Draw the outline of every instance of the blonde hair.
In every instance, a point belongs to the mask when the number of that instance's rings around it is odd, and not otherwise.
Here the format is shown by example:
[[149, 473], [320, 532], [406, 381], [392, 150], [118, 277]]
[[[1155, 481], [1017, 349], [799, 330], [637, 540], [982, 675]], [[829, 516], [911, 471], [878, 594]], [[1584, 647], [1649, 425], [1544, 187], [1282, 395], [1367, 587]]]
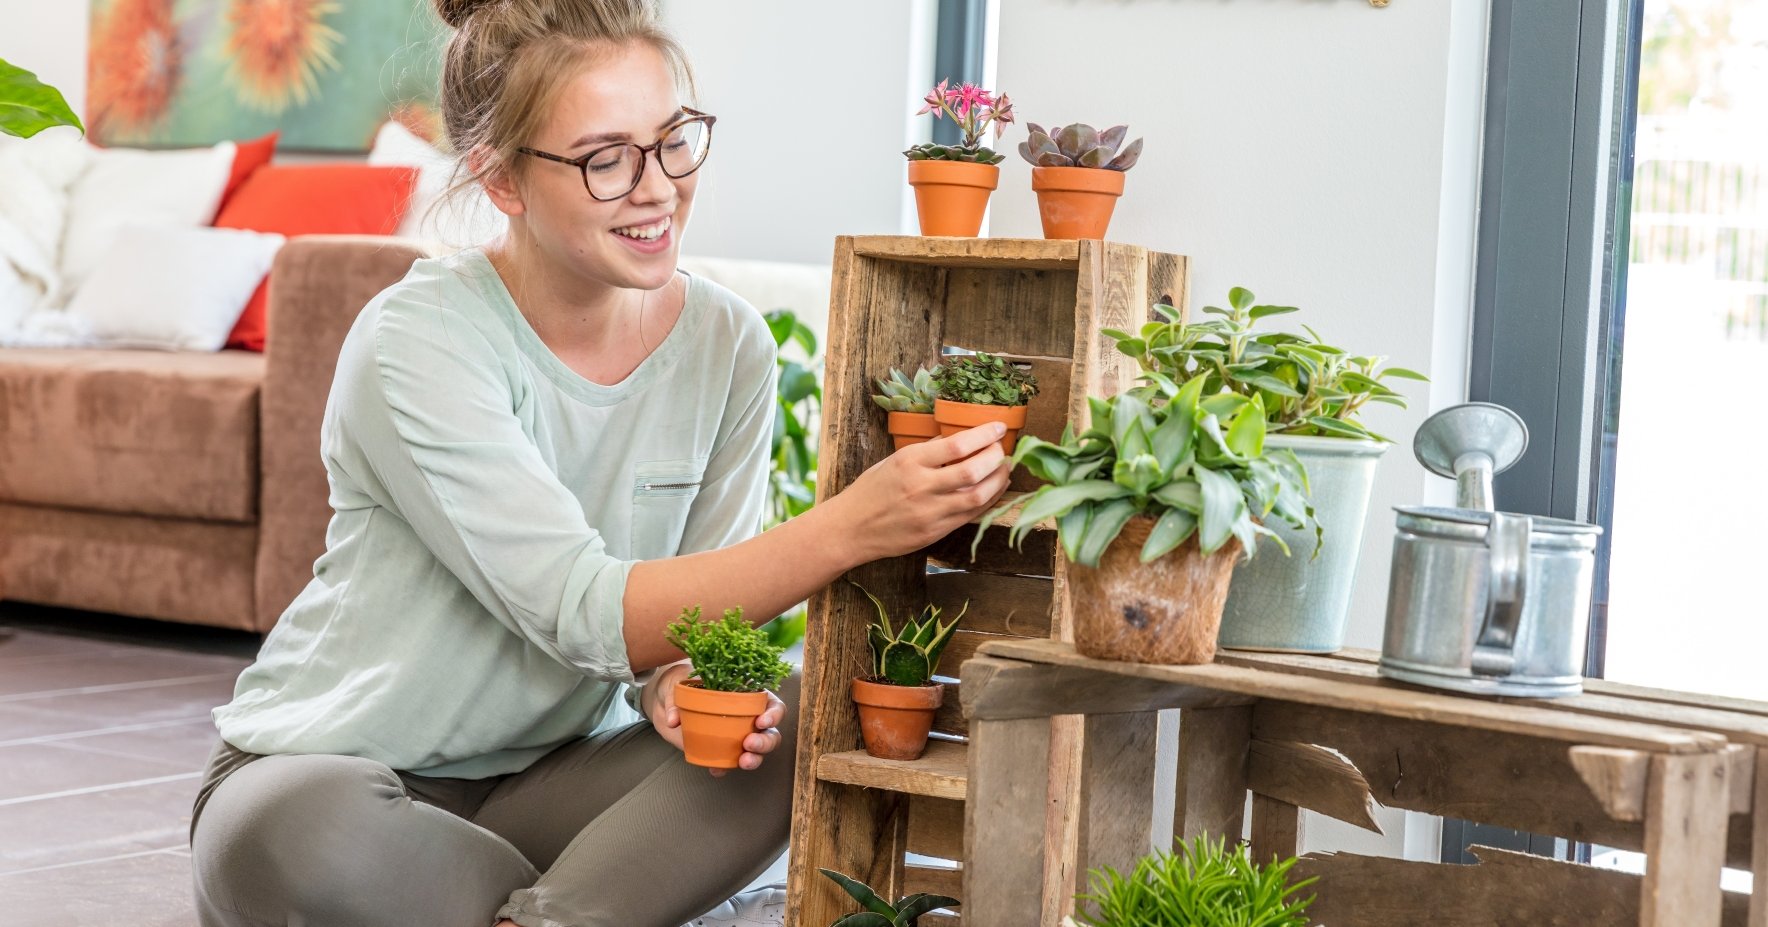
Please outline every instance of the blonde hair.
[[[694, 97], [693, 75], [682, 47], [662, 25], [654, 0], [434, 0], [439, 16], [457, 31], [447, 45], [441, 79], [440, 103], [445, 133], [460, 162], [451, 195], [499, 170], [519, 173], [523, 165], [516, 149], [528, 143], [545, 119], [565, 84], [591, 62], [634, 42], [648, 43], [662, 55], [689, 101]], [[476, 149], [489, 154], [476, 172], [467, 167], [465, 158]]]

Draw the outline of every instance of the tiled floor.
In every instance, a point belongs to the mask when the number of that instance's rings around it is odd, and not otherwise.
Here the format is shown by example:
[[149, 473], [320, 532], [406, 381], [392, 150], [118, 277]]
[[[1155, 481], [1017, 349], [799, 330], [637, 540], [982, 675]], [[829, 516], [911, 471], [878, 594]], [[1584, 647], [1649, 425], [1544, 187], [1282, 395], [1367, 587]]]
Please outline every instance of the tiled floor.
[[56, 925], [60, 927], [194, 927], [187, 836], [190, 806], [214, 735], [208, 711], [229, 698], [234, 680], [257, 649], [257, 636], [0, 603], [0, 925]]

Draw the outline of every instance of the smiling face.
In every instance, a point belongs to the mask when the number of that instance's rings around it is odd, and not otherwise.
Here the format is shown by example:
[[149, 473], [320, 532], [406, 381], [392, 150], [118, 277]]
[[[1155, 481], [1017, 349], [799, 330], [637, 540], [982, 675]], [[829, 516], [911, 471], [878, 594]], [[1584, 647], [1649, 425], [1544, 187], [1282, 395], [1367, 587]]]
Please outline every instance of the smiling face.
[[[524, 155], [510, 176], [487, 182], [492, 201], [512, 218], [517, 240], [538, 248], [550, 264], [589, 281], [615, 287], [655, 290], [670, 282], [678, 257], [678, 242], [690, 212], [699, 174], [670, 179], [659, 167], [654, 154], [648, 154], [639, 185], [622, 198], [598, 202], [587, 193], [582, 172], [571, 165]], [[569, 158], [576, 158], [621, 141], [650, 146], [683, 115], [675, 78], [663, 55], [646, 42], [634, 42], [599, 56], [563, 84], [534, 136], [522, 142], [525, 146]], [[616, 152], [591, 160], [589, 170], [607, 170]], [[630, 177], [630, 167], [622, 167], [622, 176]]]

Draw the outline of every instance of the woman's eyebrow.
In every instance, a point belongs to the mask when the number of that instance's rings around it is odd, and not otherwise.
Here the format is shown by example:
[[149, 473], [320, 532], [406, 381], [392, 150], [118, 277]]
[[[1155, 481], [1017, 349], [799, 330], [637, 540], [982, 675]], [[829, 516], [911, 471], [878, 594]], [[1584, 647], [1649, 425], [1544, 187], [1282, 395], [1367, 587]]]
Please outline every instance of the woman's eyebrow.
[[[632, 137], [629, 133], [621, 132], [588, 133], [570, 144], [569, 148], [577, 148], [589, 143], [612, 142], [624, 142], [631, 141]], [[674, 124], [685, 114], [679, 109], [670, 114], [664, 121], [657, 126], [655, 131], [660, 132]]]

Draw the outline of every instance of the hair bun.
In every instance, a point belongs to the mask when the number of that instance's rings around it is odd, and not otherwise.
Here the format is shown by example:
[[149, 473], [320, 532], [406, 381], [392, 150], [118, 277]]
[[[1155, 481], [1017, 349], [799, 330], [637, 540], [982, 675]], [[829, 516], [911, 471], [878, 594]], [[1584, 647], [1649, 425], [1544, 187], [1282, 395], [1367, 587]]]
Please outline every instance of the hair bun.
[[457, 29], [462, 28], [472, 14], [480, 8], [490, 5], [498, 0], [433, 0], [440, 18], [451, 27]]

